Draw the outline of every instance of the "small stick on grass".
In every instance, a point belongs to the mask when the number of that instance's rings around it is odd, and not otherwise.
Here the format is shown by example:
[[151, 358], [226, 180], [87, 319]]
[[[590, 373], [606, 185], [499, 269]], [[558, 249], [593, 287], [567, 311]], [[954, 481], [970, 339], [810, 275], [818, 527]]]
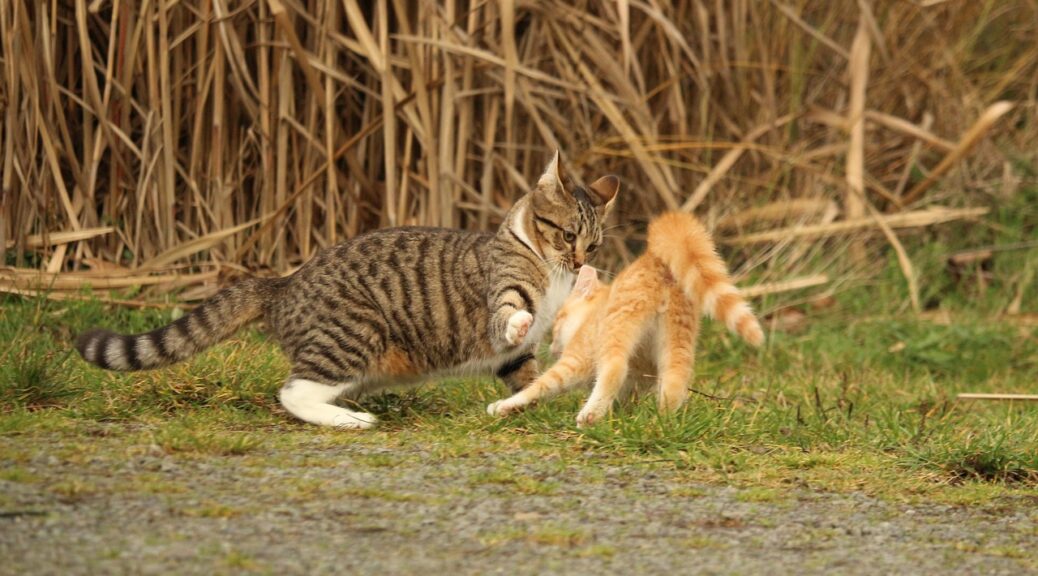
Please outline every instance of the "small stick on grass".
[[0, 293], [12, 294], [30, 298], [42, 298], [55, 301], [67, 301], [90, 302], [95, 301], [111, 305], [142, 309], [146, 308], [165, 309], [177, 307], [187, 310], [194, 309], [194, 305], [181, 302], [177, 303], [150, 302], [140, 300], [112, 298], [95, 294], [89, 295], [84, 295], [77, 293], [60, 292], [41, 290], [22, 289], [0, 286]]
[[961, 393], [957, 395], [957, 399], [964, 400], [988, 400], [1011, 401], [1015, 400], [1026, 401], [1038, 401], [1038, 394], [1016, 394], [994, 393]]
[[824, 274], [813, 275], [813, 276], [794, 278], [786, 281], [766, 283], [747, 287], [740, 289], [743, 296], [749, 298], [818, 286], [829, 282], [829, 277]]

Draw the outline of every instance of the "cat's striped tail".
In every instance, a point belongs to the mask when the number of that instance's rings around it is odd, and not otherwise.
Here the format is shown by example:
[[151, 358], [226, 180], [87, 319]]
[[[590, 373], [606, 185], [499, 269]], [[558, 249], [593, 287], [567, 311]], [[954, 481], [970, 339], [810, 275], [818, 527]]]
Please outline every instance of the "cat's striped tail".
[[171, 324], [143, 334], [125, 335], [102, 329], [91, 329], [79, 335], [74, 346], [84, 359], [102, 368], [116, 370], [140, 370], [162, 367], [188, 358], [230, 336], [241, 327], [261, 315], [279, 280], [271, 279], [250, 278], [224, 289]]
[[672, 212], [659, 216], [650, 223], [648, 231], [648, 252], [665, 264], [689, 298], [698, 304], [703, 313], [724, 323], [729, 330], [739, 335], [750, 344], [757, 346], [763, 344], [764, 336], [761, 326], [752, 309], [732, 282], [726, 265], [717, 253], [714, 243], [709, 233], [692, 214]]

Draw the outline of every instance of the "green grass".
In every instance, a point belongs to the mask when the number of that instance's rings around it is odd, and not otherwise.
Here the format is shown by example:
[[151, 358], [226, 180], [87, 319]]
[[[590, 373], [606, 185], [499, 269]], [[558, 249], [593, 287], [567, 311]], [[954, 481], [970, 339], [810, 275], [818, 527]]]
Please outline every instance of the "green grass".
[[522, 473], [508, 466], [500, 466], [492, 470], [479, 472], [471, 476], [469, 482], [474, 485], [498, 485], [511, 492], [530, 495], [534, 494], [543, 495], [551, 495], [557, 490], [557, 484], [553, 482], [546, 482]]
[[167, 425], [163, 425], [152, 434], [152, 443], [169, 453], [186, 452], [222, 456], [242, 455], [262, 445], [262, 440], [257, 434], [242, 433], [213, 430], [203, 422], [192, 425], [179, 422], [175, 422]]
[[[636, 397], [619, 406], [605, 422], [578, 430], [574, 419], [586, 392], [571, 393], [504, 420], [485, 415], [484, 406], [507, 392], [489, 378], [449, 381], [369, 398], [362, 405], [382, 419], [376, 431], [353, 433], [315, 428], [294, 421], [278, 407], [275, 394], [289, 367], [275, 347], [256, 331], [248, 331], [184, 364], [152, 372], [121, 374], [91, 368], [69, 351], [73, 334], [98, 323], [122, 331], [143, 331], [169, 321], [169, 311], [132, 311], [94, 303], [74, 304], [4, 297], [0, 303], [0, 339], [9, 343], [0, 352], [0, 436], [60, 436], [74, 443], [65, 459], [85, 458], [94, 449], [90, 436], [118, 435], [129, 450], [159, 450], [176, 458], [265, 458], [266, 448], [318, 442], [330, 447], [358, 443], [385, 448], [419, 445], [441, 459], [492, 454], [499, 465], [491, 470], [474, 470], [467, 482], [530, 495], [552, 495], [560, 479], [535, 477], [516, 463], [526, 458], [557, 462], [560, 475], [573, 466], [593, 482], [603, 463], [628, 465], [635, 471], [665, 468], [692, 481], [736, 484], [745, 502], [776, 502], [792, 486], [835, 491], [861, 491], [896, 500], [929, 499], [960, 503], [982, 503], [1013, 494], [1035, 495], [1038, 484], [1038, 404], [956, 402], [957, 392], [1035, 392], [1038, 369], [1038, 329], [1006, 322], [992, 312], [1007, 302], [996, 299], [974, 309], [949, 303], [964, 297], [956, 292], [942, 299], [955, 321], [944, 326], [903, 313], [904, 292], [896, 290], [896, 265], [886, 282], [841, 293], [835, 308], [810, 313], [807, 329], [795, 334], [773, 333], [763, 351], [753, 351], [710, 323], [703, 333], [691, 400], [677, 415], [658, 415], [651, 396]], [[89, 494], [93, 487], [72, 480], [52, 488], [67, 500]], [[399, 457], [391, 452], [357, 457], [359, 465], [391, 468]], [[0, 462], [17, 464], [19, 442], [0, 443]], [[374, 498], [411, 498], [381, 491], [367, 495]], [[14, 471], [8, 481], [24, 481]], [[695, 498], [694, 490], [676, 497]]]
[[[590, 538], [586, 529], [550, 524], [543, 526], [528, 528], [515, 527], [482, 535], [481, 540], [486, 546], [497, 546], [512, 542], [523, 541], [536, 545], [566, 548], [574, 548], [586, 544]], [[582, 550], [578, 555], [585, 556], [610, 556], [616, 552], [609, 546], [592, 546]]]

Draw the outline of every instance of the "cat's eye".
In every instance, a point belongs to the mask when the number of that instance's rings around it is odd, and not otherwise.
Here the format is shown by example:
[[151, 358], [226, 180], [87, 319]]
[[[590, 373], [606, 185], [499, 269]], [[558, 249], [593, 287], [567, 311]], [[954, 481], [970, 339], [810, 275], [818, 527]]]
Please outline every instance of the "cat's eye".
[[598, 249], [598, 244], [593, 243], [589, 245], [588, 244], [587, 251], [589, 253], [591, 253]]
[[563, 237], [564, 239], [567, 243], [571, 243], [575, 241], [576, 237], [576, 235], [572, 232], [568, 231], [564, 231]]

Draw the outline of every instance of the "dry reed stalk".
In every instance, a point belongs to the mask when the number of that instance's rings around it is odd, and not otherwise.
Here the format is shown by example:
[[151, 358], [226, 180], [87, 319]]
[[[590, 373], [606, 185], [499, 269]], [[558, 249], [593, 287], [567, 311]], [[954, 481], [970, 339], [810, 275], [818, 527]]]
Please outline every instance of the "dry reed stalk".
[[218, 270], [198, 273], [153, 275], [149, 274], [101, 273], [86, 272], [82, 273], [66, 272], [53, 273], [29, 269], [6, 269], [0, 269], [0, 286], [25, 290], [80, 290], [87, 287], [98, 289], [112, 289], [172, 283], [182, 286], [217, 280]]
[[14, 288], [0, 284], [0, 293], [12, 294], [29, 298], [41, 298], [56, 301], [100, 302], [111, 305], [140, 309], [153, 308], [162, 309], [175, 307], [191, 308], [181, 303], [176, 304], [129, 299], [114, 298], [96, 294], [84, 295], [73, 292], [59, 292], [51, 290], [38, 290]]
[[[47, 246], [55, 246], [90, 239], [99, 236], [112, 233], [115, 229], [112, 227], [102, 227], [98, 228], [83, 229], [72, 231], [50, 232], [45, 235], [41, 234], [30, 235], [25, 237], [23, 247], [28, 248], [37, 248]], [[9, 241], [6, 245], [8, 249], [15, 245], [14, 241]]]
[[[848, 66], [850, 75], [850, 93], [847, 121], [850, 137], [846, 159], [846, 178], [848, 190], [844, 197], [844, 205], [845, 215], [848, 220], [860, 219], [865, 213], [865, 106], [871, 48], [871, 38], [867, 30], [865, 19], [861, 16], [852, 44]], [[856, 244], [851, 248], [851, 256], [857, 264], [864, 260], [865, 254], [863, 246]]]
[[[921, 149], [921, 140], [917, 140], [913, 145], [893, 193], [896, 197], [901, 198], [910, 178], [913, 169], [916, 165]], [[933, 122], [933, 116], [927, 112], [924, 117], [919, 129], [928, 130]]]
[[874, 218], [863, 218], [841, 221], [830, 224], [800, 226], [732, 237], [722, 237], [719, 242], [729, 245], [745, 245], [794, 239], [825, 237], [856, 230], [886, 226], [892, 229], [922, 227], [958, 220], [975, 218], [988, 214], [989, 208], [975, 208], [953, 209], [935, 206], [927, 209], [881, 216]]
[[870, 214], [896, 253], [901, 271], [906, 280], [911, 304], [913, 312], [917, 314], [921, 311], [918, 282], [913, 264], [905, 249], [889, 224], [878, 211], [873, 208], [871, 204], [866, 204]]
[[[914, 124], [901, 118], [873, 110], [865, 110], [865, 118], [892, 130], [898, 131], [903, 133], [942, 151], [949, 152], [955, 148], [955, 144], [937, 136], [928, 131], [927, 127]], [[924, 120], [924, 124], [930, 123]]]
[[772, 0], [772, 4], [776, 6], [779, 10], [799, 27], [809, 34], [821, 43], [829, 48], [846, 60], [852, 60], [853, 56], [844, 48], [823, 33], [800, 18], [795, 9], [777, 0]]
[[920, 182], [905, 194], [903, 205], [909, 205], [915, 202], [945, 174], [950, 170], [979, 143], [981, 139], [999, 119], [1011, 110], [1014, 105], [1009, 102], [997, 102], [986, 109], [977, 120], [961, 138], [955, 146], [929, 174], [924, 180]]
[[208, 234], [180, 244], [144, 262], [139, 268], [146, 270], [160, 269], [199, 252], [212, 248], [241, 231], [258, 223], [258, 219]]
[[807, 198], [784, 200], [748, 209], [727, 216], [718, 221], [715, 230], [720, 231], [741, 229], [754, 222], [783, 220], [795, 218], [803, 218], [835, 211], [837, 205], [831, 200]]
[[693, 212], [705, 198], [710, 191], [728, 172], [752, 143], [768, 132], [783, 126], [795, 119], [794, 115], [786, 115], [765, 125], [759, 126], [745, 136], [739, 145], [735, 146], [720, 159], [681, 207], [681, 211]]
[[740, 292], [744, 297], [751, 298], [767, 295], [809, 288], [829, 283], [831, 278], [824, 274], [819, 274], [806, 277], [795, 278], [779, 282], [773, 282], [761, 284], [740, 288]]

